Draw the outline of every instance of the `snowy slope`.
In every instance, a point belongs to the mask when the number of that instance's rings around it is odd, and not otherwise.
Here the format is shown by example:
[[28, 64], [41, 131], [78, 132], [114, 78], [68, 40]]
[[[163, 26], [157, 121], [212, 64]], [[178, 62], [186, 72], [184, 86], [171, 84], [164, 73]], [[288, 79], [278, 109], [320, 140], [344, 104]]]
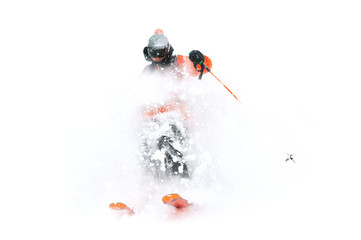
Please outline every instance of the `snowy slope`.
[[[212, 237], [258, 239], [317, 239], [334, 237], [338, 239], [360, 239], [358, 225], [360, 212], [359, 169], [360, 123], [358, 82], [360, 78], [360, 9], [356, 1], [314, 1], [290, 2], [280, 1], [224, 2], [214, 1], [204, 2], [183, 1], [176, 4], [156, 0], [123, 4], [110, 1], [64, 1], [57, 3], [34, 1], [0, 2], [0, 47], [0, 133], [1, 187], [3, 196], [0, 200], [2, 239], [36, 238], [41, 239], [100, 239], [139, 238], [157, 239], [171, 236], [176, 239]], [[141, 52], [152, 32], [159, 27], [163, 28], [177, 54], [187, 54], [190, 50], [199, 49], [213, 59], [213, 72], [242, 100], [241, 105], [208, 73], [201, 82], [196, 79], [184, 83], [187, 100], [197, 115], [194, 133], [199, 165], [189, 183], [156, 184], [142, 177], [142, 170], [136, 162], [138, 147], [137, 106], [167, 93], [167, 87], [156, 80], [145, 81], [137, 78], [146, 63]], [[175, 191], [195, 203], [194, 210], [177, 215], [161, 203], [162, 195]], [[112, 201], [122, 201], [140, 210], [138, 216], [121, 218], [107, 207]], [[288, 153], [294, 153], [296, 163], [285, 161]], [[200, 19], [205, 23], [198, 27]]]

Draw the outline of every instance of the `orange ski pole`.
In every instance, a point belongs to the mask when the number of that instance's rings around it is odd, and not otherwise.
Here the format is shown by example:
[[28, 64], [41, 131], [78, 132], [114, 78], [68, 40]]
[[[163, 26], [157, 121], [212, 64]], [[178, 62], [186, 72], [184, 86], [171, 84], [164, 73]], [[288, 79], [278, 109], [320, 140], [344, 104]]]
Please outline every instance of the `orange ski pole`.
[[215, 76], [211, 70], [203, 63], [208, 72], [209, 72], [223, 85], [229, 92], [230, 93], [232, 94], [234, 98], [238, 100], [238, 102], [242, 104], [242, 102], [234, 95], [236, 94], [233, 94], [231, 90], [216, 76]]

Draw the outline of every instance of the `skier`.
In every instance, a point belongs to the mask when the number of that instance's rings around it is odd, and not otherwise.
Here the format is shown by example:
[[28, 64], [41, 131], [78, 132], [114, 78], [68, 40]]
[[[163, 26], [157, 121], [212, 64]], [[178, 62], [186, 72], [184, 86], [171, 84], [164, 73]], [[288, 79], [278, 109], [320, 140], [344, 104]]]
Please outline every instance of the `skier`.
[[143, 53], [146, 60], [152, 63], [145, 67], [144, 73], [151, 74], [151, 73], [166, 74], [173, 78], [183, 78], [191, 76], [201, 76], [208, 71], [205, 67], [212, 68], [212, 62], [210, 58], [204, 55], [198, 50], [194, 50], [190, 52], [188, 57], [181, 55], [173, 55], [174, 48], [170, 44], [167, 37], [166, 37], [161, 29], [157, 29], [154, 35], [149, 38], [148, 45], [143, 49]]
[[[144, 120], [144, 134], [142, 134], [141, 154], [144, 165], [156, 178], [162, 182], [170, 176], [184, 178], [189, 178], [188, 166], [184, 158], [184, 154], [183, 150], [189, 149], [188, 128], [188, 121], [190, 114], [186, 104], [175, 95], [168, 101], [160, 104], [154, 103], [144, 107], [142, 111]], [[189, 79], [193, 77], [199, 76], [199, 79], [212, 68], [212, 62], [210, 58], [204, 55], [198, 50], [190, 51], [189, 56], [177, 55], [172, 54], [174, 50], [161, 29], [157, 29], [154, 34], [150, 38], [147, 45], [143, 50], [145, 60], [152, 62], [143, 69], [143, 76], [152, 76], [176, 79]], [[163, 197], [163, 203], [179, 209], [185, 208], [193, 204], [180, 197], [176, 192]], [[130, 215], [134, 215], [134, 210], [123, 203], [112, 203], [108, 206], [114, 210], [119, 210]]]
[[[149, 106], [145, 106], [143, 110], [143, 119], [151, 121], [144, 121], [145, 125], [141, 150], [143, 163], [148, 170], [158, 179], [162, 181], [169, 176], [176, 176], [184, 178], [189, 178], [188, 167], [184, 158], [183, 149], [189, 149], [188, 132], [188, 121], [190, 112], [185, 103], [175, 94], [171, 94], [172, 98], [160, 104], [154, 103]], [[212, 68], [212, 63], [210, 59], [197, 50], [190, 51], [189, 56], [177, 55], [173, 54], [173, 48], [161, 29], [157, 29], [154, 34], [150, 38], [147, 45], [143, 51], [145, 59], [151, 63], [144, 68], [143, 75], [175, 79], [189, 79], [198, 75], [200, 80], [202, 75]]]

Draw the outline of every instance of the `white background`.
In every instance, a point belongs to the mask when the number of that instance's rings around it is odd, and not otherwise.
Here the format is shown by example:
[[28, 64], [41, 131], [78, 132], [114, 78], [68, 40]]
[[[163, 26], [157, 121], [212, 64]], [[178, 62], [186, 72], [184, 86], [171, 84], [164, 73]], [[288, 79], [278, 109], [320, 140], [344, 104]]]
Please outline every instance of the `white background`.
[[[93, 168], [105, 169], [96, 161], [86, 162], [91, 153], [91, 159], [99, 159], [121, 154], [116, 146], [117, 130], [114, 126], [114, 115], [122, 115], [120, 99], [132, 86], [146, 63], [141, 52], [156, 28], [162, 28], [178, 54], [186, 55], [190, 50], [199, 49], [213, 59], [213, 71], [241, 100], [244, 106], [257, 113], [262, 122], [273, 121], [269, 129], [277, 125], [292, 141], [285, 141], [285, 151], [295, 151], [296, 165], [287, 165], [292, 181], [288, 186], [272, 186], [278, 197], [268, 202], [260, 200], [246, 212], [230, 213], [229, 221], [198, 222], [199, 226], [185, 222], [183, 227], [198, 231], [197, 236], [234, 236], [238, 234], [249, 239], [277, 238], [282, 239], [317, 239], [331, 237], [338, 239], [360, 239], [360, 209], [360, 118], [361, 32], [360, 7], [358, 1], [183, 1], [74, 1], [1, 1], [0, 6], [0, 131], [1, 224], [9, 235], [2, 239], [19, 239], [16, 235], [24, 237], [34, 236], [43, 239], [56, 238], [59, 234], [70, 239], [77, 237], [114, 238], [123, 231], [122, 224], [109, 222], [111, 226], [90, 220], [84, 224], [71, 211], [82, 193], [74, 194], [73, 182], [90, 179]], [[162, 228], [152, 232], [149, 226], [150, 219], [130, 222], [129, 226], [149, 231], [149, 236], [163, 235]], [[177, 229], [183, 239], [186, 230]], [[163, 228], [174, 226], [164, 222]], [[219, 84], [220, 91], [227, 93]], [[227, 118], [233, 118], [229, 111]], [[87, 169], [88, 164], [96, 165]]]

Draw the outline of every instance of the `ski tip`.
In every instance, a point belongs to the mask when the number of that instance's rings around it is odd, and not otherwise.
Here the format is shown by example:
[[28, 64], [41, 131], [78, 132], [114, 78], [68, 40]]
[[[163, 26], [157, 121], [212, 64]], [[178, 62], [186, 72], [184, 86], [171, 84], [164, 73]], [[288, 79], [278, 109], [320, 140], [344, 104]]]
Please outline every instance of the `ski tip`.
[[119, 203], [113, 203], [109, 204], [109, 207], [114, 210], [126, 210], [130, 208], [125, 204], [121, 203], [117, 202]]
[[120, 211], [129, 215], [134, 215], [135, 213], [134, 209], [130, 208], [125, 204], [124, 203], [116, 202], [118, 203], [113, 203], [109, 204], [109, 208], [113, 209], [111, 210], [116, 210]]
[[173, 193], [171, 194], [165, 195], [162, 199], [163, 203], [166, 204], [176, 199], [182, 198], [180, 197], [181, 196], [175, 193]]
[[187, 201], [187, 200], [180, 197], [181, 196], [175, 193], [173, 193], [171, 194], [165, 195], [162, 199], [163, 203], [167, 205], [172, 206], [178, 209], [182, 209], [192, 205], [193, 204]]

